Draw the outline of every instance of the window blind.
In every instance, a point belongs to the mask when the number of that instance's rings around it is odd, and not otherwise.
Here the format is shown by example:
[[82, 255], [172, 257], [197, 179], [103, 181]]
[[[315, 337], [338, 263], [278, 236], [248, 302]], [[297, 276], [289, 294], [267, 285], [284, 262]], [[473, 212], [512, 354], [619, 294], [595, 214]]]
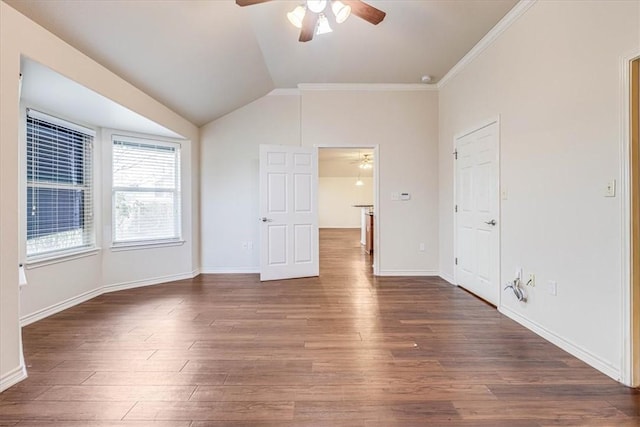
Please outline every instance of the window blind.
[[93, 217], [93, 131], [48, 115], [29, 109], [27, 113], [26, 180], [26, 210], [27, 220], [26, 253], [28, 258], [94, 246], [95, 240]]
[[125, 244], [169, 241], [181, 239], [180, 146], [176, 144], [158, 141], [144, 140], [115, 136], [113, 140], [112, 152], [113, 182], [113, 244]]

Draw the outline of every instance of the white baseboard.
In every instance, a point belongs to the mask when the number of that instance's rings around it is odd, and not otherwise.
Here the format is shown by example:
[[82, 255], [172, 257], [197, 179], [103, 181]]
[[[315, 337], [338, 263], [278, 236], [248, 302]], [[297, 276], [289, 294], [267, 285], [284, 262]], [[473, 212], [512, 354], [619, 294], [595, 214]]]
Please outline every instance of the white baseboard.
[[419, 276], [428, 277], [439, 276], [438, 272], [431, 270], [378, 270], [378, 276]]
[[361, 228], [362, 227], [358, 224], [357, 226], [320, 226], [317, 228], [322, 229], [356, 229], [360, 230]]
[[201, 267], [201, 274], [260, 274], [260, 267], [234, 267], [230, 268], [214, 267]]
[[451, 284], [457, 286], [455, 283], [455, 279], [451, 275], [441, 272], [439, 273], [439, 277]]
[[180, 280], [191, 279], [199, 274], [199, 269], [192, 272], [140, 280], [107, 285], [101, 287], [81, 294], [24, 316], [20, 317], [20, 325], [23, 327], [84, 302], [106, 293], [146, 286], [155, 285]]
[[21, 327], [23, 327], [50, 316], [96, 297], [103, 293], [103, 288], [98, 288], [65, 300], [21, 317], [20, 322]]
[[161, 284], [174, 281], [190, 279], [194, 277], [191, 271], [190, 273], [185, 273], [139, 280], [106, 285], [102, 287], [102, 293], [108, 293], [117, 291], [142, 287]]
[[575, 344], [559, 336], [540, 325], [526, 318], [506, 307], [502, 306], [498, 308], [501, 313], [534, 332], [543, 338], [554, 344], [579, 359], [612, 378], [617, 381], [620, 381], [621, 375], [620, 369], [613, 366], [608, 362]]
[[24, 363], [20, 363], [22, 364], [4, 375], [0, 377], [0, 392], [2, 392], [10, 387], [27, 378], [27, 372]]

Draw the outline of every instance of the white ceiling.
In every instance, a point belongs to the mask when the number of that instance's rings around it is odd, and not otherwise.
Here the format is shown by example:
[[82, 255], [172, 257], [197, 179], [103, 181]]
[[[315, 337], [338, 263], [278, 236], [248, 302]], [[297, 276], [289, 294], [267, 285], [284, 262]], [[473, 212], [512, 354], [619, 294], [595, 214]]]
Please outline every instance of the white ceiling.
[[359, 167], [364, 155], [368, 155], [373, 160], [373, 150], [369, 149], [335, 148], [320, 148], [318, 156], [319, 172], [319, 177], [373, 177], [373, 169], [360, 169]]
[[22, 81], [21, 92], [21, 101], [27, 106], [46, 113], [53, 114], [62, 119], [68, 119], [78, 124], [85, 125], [90, 127], [94, 126], [173, 138], [183, 138], [178, 134], [75, 82], [36, 62], [22, 57], [21, 64]]
[[295, 87], [299, 83], [419, 83], [422, 75], [429, 74], [437, 81], [465, 54], [516, 4], [518, 0], [420, 0], [366, 1], [388, 13], [384, 21], [374, 26], [354, 16], [335, 28], [333, 33], [316, 37], [308, 43], [298, 43], [298, 30], [288, 23], [286, 16], [300, 1], [277, 1], [241, 8], [232, 0], [185, 1], [135, 0], [3, 0], [21, 12], [199, 126], [219, 117], [266, 94], [273, 89]]

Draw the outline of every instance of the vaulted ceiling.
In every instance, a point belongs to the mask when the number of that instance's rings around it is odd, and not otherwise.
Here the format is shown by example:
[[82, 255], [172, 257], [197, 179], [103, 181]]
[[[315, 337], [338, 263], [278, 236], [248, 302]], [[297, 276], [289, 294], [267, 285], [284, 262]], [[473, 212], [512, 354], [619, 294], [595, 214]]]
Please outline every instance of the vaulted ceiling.
[[19, 11], [172, 109], [198, 126], [220, 117], [268, 93], [275, 88], [294, 88], [300, 83], [419, 83], [421, 76], [428, 74], [438, 81], [516, 4], [518, 0], [418, 0], [366, 1], [388, 14], [383, 22], [374, 26], [354, 16], [335, 28], [333, 33], [317, 36], [307, 44], [298, 42], [298, 30], [287, 21], [286, 14], [301, 2], [294, 1], [276, 1], [240, 8], [231, 0], [127, 0], [3, 0]]

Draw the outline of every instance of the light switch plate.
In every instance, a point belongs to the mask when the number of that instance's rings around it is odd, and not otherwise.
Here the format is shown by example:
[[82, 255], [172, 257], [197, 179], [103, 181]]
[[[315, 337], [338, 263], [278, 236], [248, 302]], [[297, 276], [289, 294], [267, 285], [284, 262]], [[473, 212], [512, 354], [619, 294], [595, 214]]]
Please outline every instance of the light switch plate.
[[610, 181], [607, 184], [605, 192], [605, 197], [615, 197], [616, 195], [616, 180], [614, 179]]

